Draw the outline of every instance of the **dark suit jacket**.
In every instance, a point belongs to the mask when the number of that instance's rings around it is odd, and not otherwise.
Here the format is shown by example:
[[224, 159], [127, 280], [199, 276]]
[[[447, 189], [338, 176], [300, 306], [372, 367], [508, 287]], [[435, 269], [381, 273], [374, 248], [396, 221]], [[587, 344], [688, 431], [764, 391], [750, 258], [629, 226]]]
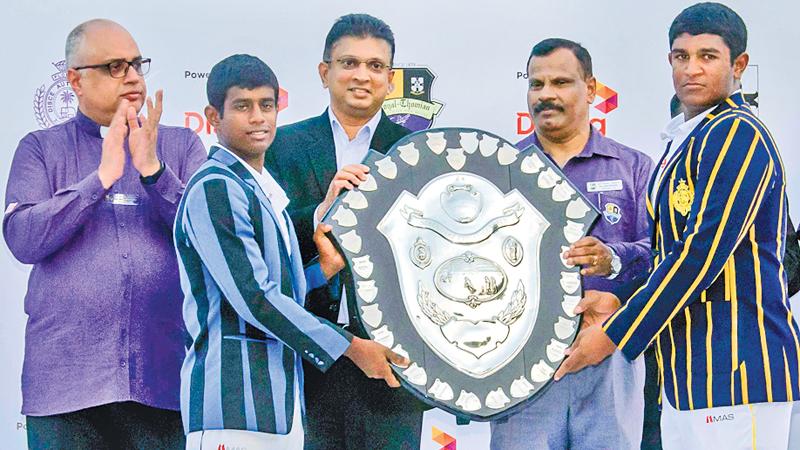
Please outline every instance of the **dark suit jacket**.
[[[277, 181], [281, 184], [290, 200], [288, 211], [294, 224], [298, 239], [303, 262], [307, 263], [318, 255], [312, 238], [314, 230], [313, 218], [314, 210], [323, 201], [329, 185], [337, 170], [335, 146], [327, 109], [322, 115], [280, 127], [277, 131], [275, 139], [265, 155], [265, 165]], [[320, 288], [309, 292], [306, 301], [306, 308], [317, 315], [335, 322], [338, 316], [340, 292], [338, 280], [334, 279], [327, 288]], [[383, 112], [370, 145], [371, 149], [384, 153], [388, 151], [394, 143], [411, 131], [390, 121]]]

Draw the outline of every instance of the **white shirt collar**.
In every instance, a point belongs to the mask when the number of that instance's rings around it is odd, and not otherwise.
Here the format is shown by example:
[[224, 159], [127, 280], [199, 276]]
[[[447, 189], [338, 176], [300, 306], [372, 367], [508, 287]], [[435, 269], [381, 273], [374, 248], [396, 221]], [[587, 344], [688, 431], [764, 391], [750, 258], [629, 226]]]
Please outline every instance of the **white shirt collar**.
[[[354, 139], [355, 140], [359, 138], [364, 133], [368, 133], [368, 139], [365, 141], [369, 144], [371, 142], [378, 124], [380, 121], [382, 115], [382, 111], [380, 108], [375, 115], [361, 128]], [[344, 129], [340, 122], [336, 117], [330, 106], [328, 109], [328, 114], [331, 126], [334, 133], [341, 132], [346, 136]]]
[[[661, 137], [662, 141], [672, 141], [677, 137], [683, 135], [688, 135], [703, 119], [705, 117], [715, 109], [719, 105], [715, 105], [688, 120], [685, 119], [685, 113], [678, 114], [678, 115], [670, 120], [661, 132]], [[729, 95], [733, 95], [741, 91], [740, 88]], [[680, 144], [681, 142], [673, 144]]]
[[228, 149], [219, 142], [215, 145], [226, 151], [233, 156], [247, 168], [271, 203], [273, 210], [280, 216], [289, 203], [289, 199], [282, 187], [278, 184], [267, 170], [263, 168], [261, 172], [257, 171], [233, 152]]

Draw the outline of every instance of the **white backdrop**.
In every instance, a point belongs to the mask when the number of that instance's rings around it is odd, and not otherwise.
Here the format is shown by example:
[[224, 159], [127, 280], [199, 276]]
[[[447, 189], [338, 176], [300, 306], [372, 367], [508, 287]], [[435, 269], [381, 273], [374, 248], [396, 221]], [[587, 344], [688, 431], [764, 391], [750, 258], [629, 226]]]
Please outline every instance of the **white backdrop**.
[[[406, 67], [426, 67], [435, 75], [430, 98], [443, 105], [433, 126], [466, 126], [486, 129], [516, 142], [531, 123], [524, 117], [526, 82], [521, 76], [532, 44], [548, 37], [563, 37], [582, 42], [593, 56], [595, 76], [609, 88], [591, 111], [597, 126], [604, 127], [606, 135], [658, 158], [660, 154], [658, 133], [669, 118], [668, 102], [673, 92], [667, 60], [669, 23], [689, 1], [649, 2], [618, 0], [614, 2], [564, 1], [453, 1], [355, 2], [227, 0], [223, 3], [144, 0], [132, 3], [79, 0], [66, 2], [44, 1], [7, 4], [0, 20], [0, 36], [6, 108], [0, 111], [4, 131], [0, 137], [0, 195], [3, 199], [13, 150], [23, 135], [76, 106], [62, 88], [57, 62], [63, 60], [64, 38], [76, 24], [96, 16], [119, 21], [131, 31], [144, 56], [154, 59], [147, 81], [150, 91], [165, 89], [165, 111], [161, 123], [196, 127], [207, 145], [215, 141], [200, 118], [205, 103], [205, 75], [218, 60], [233, 53], [251, 53], [264, 59], [276, 72], [282, 87], [288, 92], [288, 107], [279, 114], [279, 124], [289, 123], [323, 112], [329, 95], [321, 86], [316, 70], [327, 31], [337, 16], [353, 12], [367, 12], [383, 19], [392, 27], [397, 41], [396, 65]], [[789, 197], [795, 220], [800, 217], [800, 179], [791, 175], [799, 164], [800, 129], [793, 106], [800, 103], [795, 74], [800, 73], [800, 62], [795, 50], [800, 34], [796, 25], [800, 4], [784, 0], [767, 2], [727, 1], [749, 25], [751, 65], [745, 76], [745, 93], [758, 93], [759, 113], [778, 140], [789, 175]], [[20, 415], [20, 381], [25, 319], [23, 301], [29, 267], [15, 262], [4, 243], [0, 248], [0, 271], [4, 319], [0, 332], [0, 440], [4, 449], [25, 448], [24, 417]], [[457, 440], [458, 449], [488, 448], [488, 426], [482, 423], [458, 428], [452, 417], [436, 412], [427, 414], [422, 440], [424, 449], [457, 448], [438, 429]]]

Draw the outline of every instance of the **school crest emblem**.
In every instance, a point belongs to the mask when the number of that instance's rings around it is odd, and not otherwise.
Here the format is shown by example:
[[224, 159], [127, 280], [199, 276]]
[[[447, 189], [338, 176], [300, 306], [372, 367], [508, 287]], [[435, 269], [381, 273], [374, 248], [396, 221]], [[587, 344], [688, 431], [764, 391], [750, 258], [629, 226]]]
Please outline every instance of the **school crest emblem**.
[[694, 191], [689, 187], [684, 179], [680, 179], [679, 182], [672, 195], [672, 200], [673, 208], [682, 215], [685, 216], [689, 213], [694, 197]]

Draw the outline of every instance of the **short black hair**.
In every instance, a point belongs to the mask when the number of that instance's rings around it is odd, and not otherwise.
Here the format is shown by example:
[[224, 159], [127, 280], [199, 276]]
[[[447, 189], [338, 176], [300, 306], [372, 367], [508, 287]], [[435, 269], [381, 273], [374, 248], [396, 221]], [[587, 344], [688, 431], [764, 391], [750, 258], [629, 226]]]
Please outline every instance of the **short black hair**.
[[272, 87], [275, 92], [275, 100], [277, 105], [279, 93], [279, 84], [276, 76], [270, 67], [259, 58], [245, 54], [236, 54], [223, 59], [213, 67], [208, 77], [206, 91], [209, 104], [219, 112], [221, 117], [224, 113], [224, 104], [228, 90], [232, 87], [237, 87], [249, 90], [264, 86]]
[[706, 2], [693, 5], [683, 10], [673, 21], [669, 30], [669, 43], [671, 48], [676, 38], [685, 33], [694, 36], [702, 34], [711, 34], [720, 36], [730, 50], [731, 65], [734, 59], [745, 52], [747, 44], [747, 29], [745, 23], [737, 13], [727, 6], [717, 3]]
[[390, 59], [389, 64], [392, 65], [395, 52], [395, 44], [393, 32], [389, 26], [380, 19], [367, 14], [349, 14], [340, 17], [336, 20], [328, 33], [326, 37], [323, 55], [323, 61], [330, 62], [332, 49], [335, 44], [341, 39], [348, 36], [362, 38], [372, 37], [386, 41], [390, 47]]
[[585, 79], [589, 78], [593, 76], [592, 69], [592, 61], [589, 52], [579, 43], [570, 40], [559, 38], [549, 38], [541, 41], [532, 48], [528, 61], [528, 66], [533, 57], [538, 56], [546, 56], [559, 49], [566, 49], [571, 51], [578, 60]]

